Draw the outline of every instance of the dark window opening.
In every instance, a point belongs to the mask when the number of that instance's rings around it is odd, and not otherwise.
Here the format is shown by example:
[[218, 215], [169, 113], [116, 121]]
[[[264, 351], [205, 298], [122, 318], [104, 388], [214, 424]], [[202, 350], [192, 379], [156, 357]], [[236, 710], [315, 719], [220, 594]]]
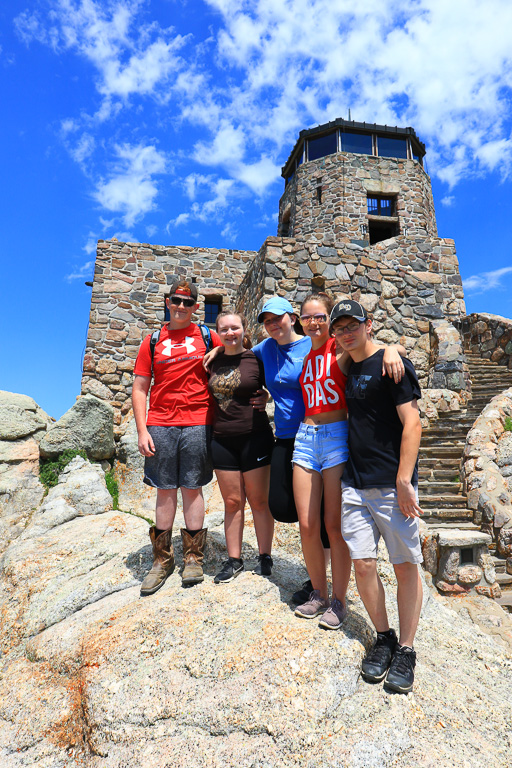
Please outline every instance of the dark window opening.
[[378, 155], [382, 157], [387, 157], [407, 159], [408, 155], [407, 150], [407, 139], [378, 136], [377, 141]]
[[474, 564], [473, 552], [473, 548], [462, 548], [460, 551], [460, 565], [470, 564]]
[[367, 201], [368, 214], [375, 216], [395, 216], [395, 198], [393, 197], [368, 196]]
[[222, 297], [214, 297], [210, 296], [205, 298], [204, 315], [204, 322], [208, 325], [215, 325], [216, 319], [222, 308]]
[[316, 189], [316, 195], [317, 203], [321, 205], [322, 203], [322, 187], [320, 186], [319, 185]]
[[311, 161], [327, 155], [337, 153], [337, 133], [335, 132], [316, 138], [308, 139], [308, 160]]
[[370, 245], [389, 239], [399, 234], [398, 222], [375, 221], [370, 219], [368, 221], [368, 232]]
[[341, 135], [341, 151], [354, 153], [371, 155], [373, 154], [372, 135], [343, 132]]
[[291, 211], [288, 206], [288, 210], [285, 211], [282, 218], [280, 229], [280, 233], [279, 233], [281, 237], [289, 237], [290, 225]]

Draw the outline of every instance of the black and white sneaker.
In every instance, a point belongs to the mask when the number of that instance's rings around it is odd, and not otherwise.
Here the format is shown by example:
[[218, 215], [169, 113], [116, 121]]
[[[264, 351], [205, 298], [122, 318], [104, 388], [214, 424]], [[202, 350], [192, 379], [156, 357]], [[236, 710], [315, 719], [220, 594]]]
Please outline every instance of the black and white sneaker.
[[384, 678], [389, 667], [394, 653], [397, 646], [397, 638], [395, 630], [391, 629], [385, 633], [377, 633], [377, 638], [374, 644], [366, 656], [363, 660], [362, 665], [361, 675], [363, 679], [369, 682], [380, 682]]
[[226, 583], [231, 581], [244, 570], [243, 560], [229, 557], [223, 564], [219, 573], [214, 578], [214, 583]]
[[258, 556], [258, 563], [254, 569], [254, 573], [258, 575], [267, 576], [271, 576], [272, 572], [273, 561], [271, 555], [264, 553], [259, 555]]
[[384, 685], [385, 688], [400, 693], [408, 693], [412, 690], [414, 681], [414, 672], [416, 661], [416, 654], [414, 650], [407, 646], [397, 645], [396, 649], [394, 653]]

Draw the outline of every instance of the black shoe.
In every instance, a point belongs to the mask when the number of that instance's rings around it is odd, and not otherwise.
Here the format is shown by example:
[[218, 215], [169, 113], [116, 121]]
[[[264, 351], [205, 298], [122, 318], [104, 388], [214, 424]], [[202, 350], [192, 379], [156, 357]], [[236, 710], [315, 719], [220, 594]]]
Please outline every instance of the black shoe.
[[313, 586], [311, 581], [307, 579], [302, 585], [300, 589], [293, 593], [291, 598], [291, 602], [297, 605], [301, 605], [309, 600], [309, 596], [313, 590]]
[[229, 582], [238, 576], [244, 569], [243, 560], [229, 557], [223, 564], [221, 570], [214, 578], [214, 583], [225, 583]]
[[384, 678], [389, 667], [394, 653], [397, 646], [397, 639], [395, 631], [392, 629], [387, 633], [377, 633], [377, 638], [373, 646], [364, 659], [363, 658], [361, 675], [366, 681], [373, 682], [379, 682]]
[[259, 575], [266, 576], [271, 576], [272, 572], [273, 561], [271, 556], [265, 553], [258, 555], [258, 563], [254, 569], [254, 573]]
[[416, 654], [414, 650], [406, 646], [397, 645], [395, 652], [392, 659], [386, 679], [384, 684], [385, 688], [401, 693], [407, 693], [411, 691], [414, 683], [414, 672], [416, 661]]

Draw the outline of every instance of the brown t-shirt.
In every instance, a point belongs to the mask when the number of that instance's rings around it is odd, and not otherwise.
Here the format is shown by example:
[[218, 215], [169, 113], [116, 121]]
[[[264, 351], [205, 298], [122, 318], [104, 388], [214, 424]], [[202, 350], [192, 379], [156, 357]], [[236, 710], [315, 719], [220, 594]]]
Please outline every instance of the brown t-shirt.
[[251, 350], [244, 350], [241, 354], [233, 355], [219, 354], [211, 365], [211, 372], [209, 380], [209, 388], [214, 397], [215, 411], [213, 425], [213, 432], [217, 435], [227, 436], [245, 434], [255, 431], [271, 430], [266, 412], [255, 409], [249, 401], [256, 391], [264, 387], [264, 375], [263, 366]]

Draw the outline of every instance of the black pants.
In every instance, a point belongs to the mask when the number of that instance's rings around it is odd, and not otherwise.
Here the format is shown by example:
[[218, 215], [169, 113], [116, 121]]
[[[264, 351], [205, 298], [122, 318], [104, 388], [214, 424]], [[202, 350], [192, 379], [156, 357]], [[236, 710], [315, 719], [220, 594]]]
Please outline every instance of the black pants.
[[[288, 523], [298, 522], [298, 518], [293, 493], [293, 472], [292, 461], [294, 438], [276, 438], [271, 461], [270, 487], [269, 494], [269, 505], [271, 513], [276, 521]], [[321, 508], [321, 537], [324, 548], [331, 548], [324, 522], [324, 506], [322, 497]]]

